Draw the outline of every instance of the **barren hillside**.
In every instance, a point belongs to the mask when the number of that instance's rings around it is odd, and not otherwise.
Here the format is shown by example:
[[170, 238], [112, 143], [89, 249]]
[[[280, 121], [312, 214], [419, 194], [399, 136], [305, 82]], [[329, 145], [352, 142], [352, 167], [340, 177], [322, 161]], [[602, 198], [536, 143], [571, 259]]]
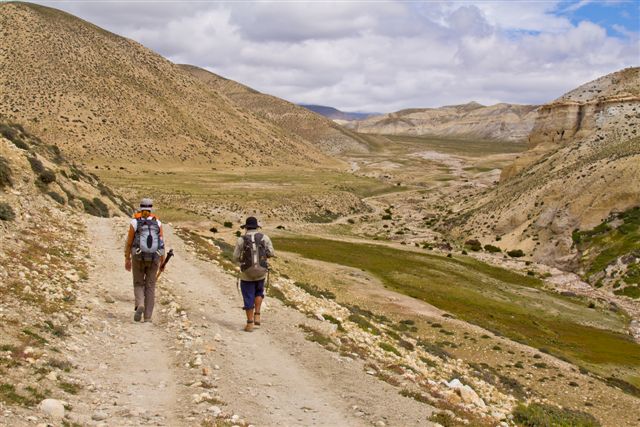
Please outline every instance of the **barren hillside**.
[[491, 243], [500, 238], [496, 244], [506, 249], [519, 248], [536, 259], [550, 264], [576, 267], [576, 254], [572, 234], [576, 230], [585, 230], [593, 228], [609, 217], [612, 212], [622, 212], [640, 204], [640, 139], [637, 135], [640, 130], [640, 99], [637, 95], [640, 90], [639, 68], [623, 70], [582, 86], [553, 102], [540, 108], [541, 112], [530, 138], [533, 147], [511, 166], [503, 171], [501, 184], [461, 207], [455, 221], [458, 225], [457, 232], [460, 236], [473, 235]]
[[325, 152], [331, 154], [346, 152], [361, 152], [366, 151], [366, 145], [362, 143], [362, 138], [353, 132], [345, 129], [325, 117], [277, 97], [262, 93], [234, 81], [229, 80], [203, 69], [189, 65], [180, 65], [181, 68], [202, 81], [218, 92], [223, 94], [232, 100], [235, 104], [259, 117], [266, 119], [275, 123], [279, 126], [304, 139], [311, 142]]
[[0, 5], [0, 27], [5, 28], [0, 53], [2, 68], [0, 75], [0, 112], [9, 118], [29, 125], [36, 133], [45, 131], [50, 141], [58, 145], [65, 154], [76, 160], [115, 163], [123, 161], [141, 163], [168, 160], [172, 161], [222, 164], [268, 164], [285, 163], [291, 165], [335, 163], [300, 137], [238, 107], [207, 85], [164, 58], [135, 42], [108, 32], [66, 13], [53, 9], [26, 3], [6, 3]]
[[491, 106], [484, 106], [474, 102], [467, 104], [424, 109], [409, 109], [374, 117], [361, 121], [350, 122], [347, 126], [358, 132], [379, 134], [402, 135], [431, 135], [517, 141], [525, 140], [531, 129], [537, 115], [536, 106], [506, 104], [502, 103]]

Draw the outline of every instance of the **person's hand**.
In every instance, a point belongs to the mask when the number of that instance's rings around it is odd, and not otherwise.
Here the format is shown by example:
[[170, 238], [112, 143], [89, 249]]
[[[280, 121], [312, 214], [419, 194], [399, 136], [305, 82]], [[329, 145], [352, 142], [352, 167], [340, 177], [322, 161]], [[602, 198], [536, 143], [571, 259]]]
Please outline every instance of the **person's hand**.
[[130, 258], [126, 258], [125, 261], [125, 267], [126, 271], [131, 271], [132, 263]]

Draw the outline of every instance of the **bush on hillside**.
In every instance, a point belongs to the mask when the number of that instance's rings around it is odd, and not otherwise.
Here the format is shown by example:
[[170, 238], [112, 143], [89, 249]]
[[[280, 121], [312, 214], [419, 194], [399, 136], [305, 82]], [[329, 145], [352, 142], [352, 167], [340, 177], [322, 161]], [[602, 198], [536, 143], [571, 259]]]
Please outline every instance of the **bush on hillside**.
[[11, 206], [9, 204], [5, 203], [0, 203], [0, 220], [5, 221], [11, 221], [15, 219], [15, 213]]
[[96, 197], [93, 200], [93, 202], [96, 207], [99, 211], [100, 212], [100, 216], [105, 217], [109, 217], [109, 208], [100, 198]]
[[51, 153], [52, 153], [53, 157], [53, 161], [57, 164], [62, 164], [65, 160], [58, 146], [54, 145], [49, 145], [48, 148]]
[[522, 257], [525, 255], [524, 253], [521, 249], [517, 249], [515, 250], [511, 250], [507, 252], [508, 255], [515, 258]]
[[101, 217], [109, 217], [109, 213], [108, 208], [98, 197], [94, 198], [93, 201], [80, 196], [79, 200], [80, 199], [84, 207], [86, 213], [94, 216]]
[[590, 414], [580, 411], [543, 404], [533, 403], [527, 406], [521, 404], [516, 407], [513, 412], [515, 422], [519, 425], [534, 427], [552, 426], [563, 427], [599, 427], [600, 423]]
[[45, 168], [43, 164], [40, 160], [35, 157], [28, 157], [28, 160], [31, 166], [31, 169], [37, 174], [39, 174], [45, 171]]
[[482, 248], [482, 246], [480, 242], [476, 239], [470, 239], [465, 242], [465, 246], [471, 250], [476, 252], [481, 250]]
[[226, 221], [223, 223], [224, 227], [228, 228], [232, 228], [233, 227], [233, 223], [229, 221]]
[[59, 194], [53, 191], [50, 191], [46, 193], [54, 200], [60, 204], [63, 205], [65, 204], [65, 199]]
[[5, 158], [0, 156], [0, 188], [9, 187], [13, 186], [12, 176], [12, 172], [9, 166], [8, 162]]
[[24, 150], [28, 150], [29, 147], [27, 143], [22, 140], [19, 130], [14, 126], [10, 126], [6, 124], [0, 124], [0, 134], [4, 137], [9, 140], [17, 147]]
[[502, 252], [501, 251], [501, 249], [499, 247], [489, 244], [488, 244], [484, 246], [485, 251], [492, 253]]
[[56, 177], [54, 172], [49, 169], [45, 169], [39, 176], [39, 180], [45, 184], [49, 184], [56, 181]]

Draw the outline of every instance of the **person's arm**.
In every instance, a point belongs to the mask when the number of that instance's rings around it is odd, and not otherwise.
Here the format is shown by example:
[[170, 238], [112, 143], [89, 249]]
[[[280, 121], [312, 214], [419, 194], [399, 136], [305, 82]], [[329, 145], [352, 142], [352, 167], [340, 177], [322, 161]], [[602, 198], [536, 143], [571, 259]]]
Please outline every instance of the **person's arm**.
[[163, 253], [160, 259], [160, 271], [164, 271], [165, 269], [164, 263], [166, 255], [165, 256], [167, 246], [164, 237], [162, 224], [158, 220], [159, 224], [159, 235], [160, 239], [164, 242], [165, 253]]
[[125, 269], [128, 271], [132, 270], [131, 269], [131, 251], [132, 245], [134, 240], [135, 232], [132, 225], [129, 226], [129, 227], [127, 239], [125, 245], [124, 251], [125, 263]]
[[240, 237], [237, 241], [234, 250], [233, 257], [233, 261], [237, 263], [240, 261], [240, 258], [243, 247], [244, 241], [244, 239]]
[[264, 235], [264, 239], [266, 247], [267, 257], [275, 257], [275, 251], [271, 240], [268, 236]]

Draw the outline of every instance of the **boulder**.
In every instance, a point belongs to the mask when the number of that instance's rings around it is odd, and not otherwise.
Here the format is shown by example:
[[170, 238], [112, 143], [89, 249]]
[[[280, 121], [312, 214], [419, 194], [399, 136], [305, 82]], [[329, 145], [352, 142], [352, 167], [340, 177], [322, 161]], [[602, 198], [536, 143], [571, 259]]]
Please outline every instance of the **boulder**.
[[45, 414], [51, 417], [60, 419], [64, 417], [65, 413], [64, 403], [62, 401], [54, 399], [45, 399], [39, 403], [39, 409]]

